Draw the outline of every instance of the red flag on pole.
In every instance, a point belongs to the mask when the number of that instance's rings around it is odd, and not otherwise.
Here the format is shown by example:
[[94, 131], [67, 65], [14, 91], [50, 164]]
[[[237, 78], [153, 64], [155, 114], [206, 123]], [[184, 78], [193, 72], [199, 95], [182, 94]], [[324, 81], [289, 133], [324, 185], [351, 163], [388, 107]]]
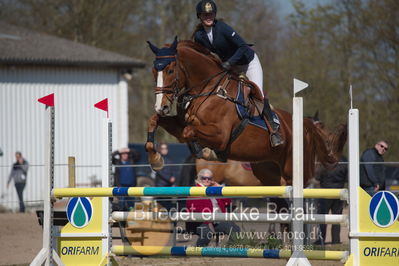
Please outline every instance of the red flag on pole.
[[47, 106], [54, 106], [54, 93], [48, 95], [38, 99], [38, 102], [45, 104]]
[[109, 118], [108, 105], [108, 98], [105, 98], [105, 99], [95, 104], [94, 103], [94, 107], [95, 107], [102, 110], [107, 112], [107, 118]]

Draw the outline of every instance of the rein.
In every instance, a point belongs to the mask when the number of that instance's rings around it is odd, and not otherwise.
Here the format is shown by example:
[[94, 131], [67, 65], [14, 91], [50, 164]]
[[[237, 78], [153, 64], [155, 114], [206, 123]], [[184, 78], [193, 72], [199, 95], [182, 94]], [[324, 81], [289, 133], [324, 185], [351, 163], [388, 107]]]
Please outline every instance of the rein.
[[[187, 88], [186, 88], [179, 92], [178, 89], [179, 84], [179, 80], [178, 71], [176, 72], [176, 76], [174, 80], [168, 85], [160, 87], [158, 85], [156, 88], [155, 94], [160, 94], [162, 93], [166, 95], [167, 99], [172, 103], [172, 99], [168, 97], [168, 94], [173, 94], [173, 98], [178, 98], [183, 95], [185, 94], [194, 88], [201, 86], [203, 83], [203, 86], [202, 91], [208, 83], [213, 79], [218, 76], [226, 72], [227, 71], [223, 70], [202, 81], [197, 85]], [[185, 72], [183, 68], [181, 68], [176, 57], [176, 55], [172, 55], [170, 56], [156, 56], [156, 59], [159, 59], [172, 58], [176, 59], [177, 65], [177, 67], [182, 69], [183, 72]], [[206, 94], [193, 95], [197, 97], [194, 98], [205, 96], [208, 96], [208, 94], [204, 93]], [[218, 81], [216, 85], [218, 85], [219, 84], [221, 80], [225, 75], [223, 75], [222, 78]]]
[[[228, 74], [225, 70], [214, 75], [207, 79], [202, 90], [203, 90], [208, 83], [214, 78], [223, 73], [224, 73], [209, 92], [196, 94], [193, 95], [189, 94], [185, 94], [193, 88], [195, 88], [196, 87], [192, 87], [184, 90], [180, 93], [179, 93], [177, 97], [178, 99], [180, 96], [184, 96], [181, 102], [177, 101], [177, 104], [183, 107], [189, 102], [190, 102], [195, 99], [202, 97], [207, 97], [212, 95], [216, 95], [223, 99], [230, 101], [234, 103], [243, 106], [247, 107], [246, 106], [243, 102], [239, 101], [238, 101], [233, 97], [227, 94], [225, 87], [227, 85], [226, 81], [234, 79], [229, 75], [226, 80], [224, 84], [220, 87], [219, 85], [223, 79]], [[202, 83], [205, 81], [201, 82]]]
[[225, 71], [221, 71], [201, 82], [200, 85], [204, 83], [204, 84], [201, 91], [203, 91], [208, 83], [215, 78], [220, 75], [223, 74], [218, 80], [214, 86], [209, 92], [196, 94], [191, 95], [186, 93], [190, 91], [190, 90], [196, 87], [198, 87], [198, 85], [185, 89], [178, 94], [176, 98], [181, 98], [179, 97], [183, 96], [183, 100], [181, 102], [177, 102], [178, 105], [183, 106], [187, 103], [197, 98], [211, 96], [211, 95], [215, 95], [218, 93], [215, 90], [222, 80], [227, 74], [227, 72]]
[[[203, 90], [207, 84], [213, 79], [218, 76], [226, 72], [227, 71], [223, 70], [202, 81], [197, 85], [187, 88], [186, 88], [180, 92], [176, 95], [177, 98], [185, 94], [194, 88], [198, 87], [203, 84]], [[217, 84], [221, 83], [220, 82], [220, 80], [219, 80]], [[221, 76], [224, 77], [225, 75]]]
[[[236, 104], [242, 105], [246, 105], [239, 101], [237, 101], [234, 97], [228, 96], [224, 87], [219, 87], [219, 84], [228, 73], [225, 69], [209, 77], [197, 84], [188, 88], [185, 88], [179, 92], [179, 72], [180, 71], [176, 70], [176, 76], [170, 84], [162, 87], [157, 86], [156, 89], [155, 94], [165, 94], [165, 95], [169, 102], [173, 103], [173, 98], [177, 99], [177, 104], [182, 107], [193, 100], [202, 97], [208, 97], [212, 95], [216, 95], [226, 100], [228, 100]], [[177, 59], [177, 55], [170, 55], [166, 56], [156, 56], [156, 59], [175, 59], [177, 68], [186, 73], [185, 69], [180, 65]], [[221, 76], [218, 80], [214, 86], [209, 92], [203, 93], [202, 92], [210, 81], [221, 75]], [[200, 94], [188, 94], [191, 90], [198, 87], [202, 87]], [[227, 78], [228, 80], [233, 79], [230, 75]], [[182, 101], [179, 102], [178, 98], [182, 98]]]

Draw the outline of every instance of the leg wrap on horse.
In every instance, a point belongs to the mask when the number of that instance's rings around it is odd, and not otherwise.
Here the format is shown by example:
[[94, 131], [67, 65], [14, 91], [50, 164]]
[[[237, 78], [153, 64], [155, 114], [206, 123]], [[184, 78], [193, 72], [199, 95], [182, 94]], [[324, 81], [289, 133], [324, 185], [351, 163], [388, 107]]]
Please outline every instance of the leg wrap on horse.
[[155, 131], [151, 132], [148, 132], [147, 137], [147, 142], [149, 142], [154, 143], [155, 139]]

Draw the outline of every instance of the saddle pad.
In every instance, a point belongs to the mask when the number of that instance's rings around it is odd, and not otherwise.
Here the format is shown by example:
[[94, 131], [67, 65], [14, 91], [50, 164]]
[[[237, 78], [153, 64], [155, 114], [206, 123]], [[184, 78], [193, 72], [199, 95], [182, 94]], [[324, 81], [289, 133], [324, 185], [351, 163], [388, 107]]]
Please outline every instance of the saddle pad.
[[[268, 131], [268, 129], [264, 120], [261, 116], [256, 116], [250, 117], [247, 108], [245, 108], [244, 103], [244, 95], [242, 91], [241, 85], [240, 83], [238, 91], [237, 92], [236, 101], [241, 103], [243, 104], [235, 104], [237, 112], [241, 120], [242, 119], [248, 118], [249, 119], [249, 123], [253, 125], [261, 128], [267, 131]], [[273, 120], [278, 124], [280, 124], [280, 122], [277, 115], [273, 110]]]

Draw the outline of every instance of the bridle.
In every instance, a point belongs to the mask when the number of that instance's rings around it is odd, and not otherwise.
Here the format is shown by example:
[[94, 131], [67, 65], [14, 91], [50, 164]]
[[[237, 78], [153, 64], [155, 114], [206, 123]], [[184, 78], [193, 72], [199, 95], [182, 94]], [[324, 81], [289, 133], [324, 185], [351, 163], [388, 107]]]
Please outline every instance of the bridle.
[[[178, 92], [178, 73], [177, 71], [176, 76], [171, 83], [171, 84], [165, 86], [159, 87], [161, 86], [157, 86], [155, 90], [155, 95], [160, 94], [165, 94], [165, 95], [170, 103], [174, 102], [173, 101], [173, 99]], [[161, 59], [170, 58], [175, 59], [175, 60], [177, 64], [176, 56], [174, 55], [171, 55], [167, 56], [156, 56], [156, 59]], [[168, 96], [172, 93], [172, 97]]]
[[[227, 70], [223, 70], [207, 78], [194, 86], [188, 87], [179, 92], [179, 69], [181, 69], [187, 76], [187, 72], [184, 67], [180, 65], [178, 60], [177, 55], [170, 55], [166, 56], [156, 56], [156, 59], [161, 59], [170, 58], [175, 59], [176, 63], [176, 75], [172, 82], [169, 84], [161, 87], [157, 86], [155, 90], [155, 95], [160, 94], [164, 94], [170, 103], [173, 103], [173, 99], [177, 99], [185, 95], [193, 89], [201, 86], [202, 88], [200, 94], [190, 95], [190, 99], [192, 99], [204, 96], [209, 96], [215, 94], [213, 89], [208, 93], [202, 93], [208, 83], [218, 76], [224, 73], [227, 74]], [[223, 75], [218, 81], [214, 88], [216, 88], [221, 81], [225, 75]]]

